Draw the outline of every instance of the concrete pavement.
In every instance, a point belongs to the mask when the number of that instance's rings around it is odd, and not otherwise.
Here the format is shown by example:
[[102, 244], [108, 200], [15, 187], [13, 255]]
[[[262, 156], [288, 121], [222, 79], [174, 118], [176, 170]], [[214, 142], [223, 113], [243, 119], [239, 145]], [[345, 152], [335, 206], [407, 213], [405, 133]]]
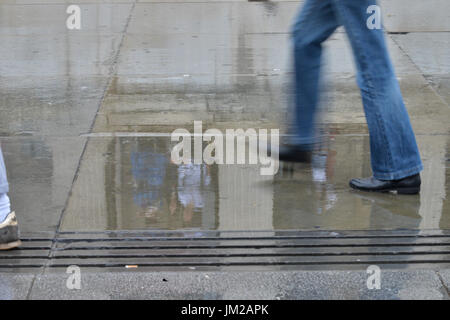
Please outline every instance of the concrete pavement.
[[[338, 282], [334, 288], [326, 288], [335, 271], [294, 271], [262, 274], [216, 273], [208, 293], [201, 293], [205, 273], [167, 274], [168, 278], [186, 277], [173, 287], [172, 281], [159, 283], [162, 273], [122, 273], [117, 270], [86, 274], [88, 288], [74, 293], [63, 286], [67, 275], [49, 272], [44, 256], [58, 248], [56, 239], [81, 232], [91, 231], [95, 238], [105, 231], [126, 231], [171, 230], [181, 232], [231, 231], [272, 232], [283, 230], [310, 231], [380, 230], [407, 229], [418, 233], [443, 232], [450, 228], [449, 190], [450, 48], [450, 7], [446, 0], [415, 1], [407, 0], [381, 1], [389, 47], [416, 135], [424, 164], [421, 196], [371, 195], [351, 192], [346, 184], [349, 178], [370, 174], [368, 137], [359, 93], [355, 84], [352, 56], [344, 33], [340, 30], [327, 41], [326, 76], [330, 84], [325, 93], [322, 123], [328, 138], [314, 159], [313, 166], [291, 168], [272, 178], [261, 177], [256, 166], [206, 166], [191, 169], [170, 164], [170, 132], [176, 128], [191, 128], [194, 120], [202, 120], [205, 128], [280, 128], [286, 118], [290, 66], [288, 30], [291, 19], [302, 1], [275, 1], [271, 2], [223, 1], [192, 2], [186, 1], [80, 0], [82, 23], [80, 30], [67, 30], [66, 25], [68, 3], [64, 0], [4, 0], [0, 6], [0, 137], [11, 184], [11, 196], [24, 236], [36, 249], [24, 249], [0, 260], [5, 265], [37, 262], [41, 267], [0, 274], [1, 297], [35, 298], [52, 297], [150, 297], [259, 298], [408, 298], [448, 298], [448, 272], [424, 265], [420, 270], [387, 273], [388, 285], [376, 294], [363, 286], [364, 271], [336, 271]], [[249, 280], [249, 287], [278, 288], [245, 292], [239, 290], [244, 278]], [[438, 259], [448, 260], [447, 244], [439, 247]], [[144, 290], [135, 286], [141, 281], [146, 283]]]
[[80, 290], [67, 288], [68, 273], [47, 273], [36, 275], [0, 274], [1, 287], [0, 294], [1, 299], [80, 299], [84, 300], [101, 299], [159, 299], [201, 300], [206, 299], [245, 300], [249, 299], [268, 300], [305, 299], [309, 300], [324, 299], [340, 300], [345, 299], [379, 300], [394, 299], [448, 299], [449, 270], [433, 271], [381, 271], [381, 289], [367, 289], [367, 273], [363, 271], [288, 271], [266, 272], [138, 272], [94, 272], [82, 273]]

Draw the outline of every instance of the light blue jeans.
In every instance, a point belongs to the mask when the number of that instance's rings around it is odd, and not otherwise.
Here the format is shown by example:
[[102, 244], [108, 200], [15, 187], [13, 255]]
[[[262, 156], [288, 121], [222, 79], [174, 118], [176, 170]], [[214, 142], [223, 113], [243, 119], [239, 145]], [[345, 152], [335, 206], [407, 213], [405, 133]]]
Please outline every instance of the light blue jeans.
[[351, 44], [357, 67], [357, 82], [361, 91], [362, 99], [370, 136], [371, 165], [374, 177], [383, 180], [392, 180], [399, 179], [419, 173], [423, 168], [415, 138], [387, 49], [382, 29], [368, 29], [367, 21], [371, 14], [367, 13], [368, 6], [377, 5], [376, 0], [306, 0], [305, 4], [298, 15], [292, 29], [295, 74], [294, 78], [295, 102], [294, 144], [306, 146], [314, 143], [314, 122], [319, 96], [319, 82], [322, 48], [322, 43], [335, 31], [338, 26], [343, 25]]
[[0, 194], [9, 192], [9, 188], [7, 179], [6, 170], [2, 153], [1, 148], [0, 149]]

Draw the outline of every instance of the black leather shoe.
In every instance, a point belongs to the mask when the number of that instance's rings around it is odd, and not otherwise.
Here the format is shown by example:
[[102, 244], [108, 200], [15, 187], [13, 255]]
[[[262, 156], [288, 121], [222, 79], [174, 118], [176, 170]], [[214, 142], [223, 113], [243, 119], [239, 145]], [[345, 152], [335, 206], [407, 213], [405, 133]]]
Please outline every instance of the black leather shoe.
[[312, 152], [298, 147], [292, 146], [281, 146], [278, 153], [278, 160], [281, 161], [290, 162], [309, 163], [311, 162], [311, 158]]
[[382, 192], [397, 191], [398, 194], [416, 194], [420, 192], [420, 187], [421, 183], [420, 174], [416, 174], [402, 179], [396, 180], [379, 180], [373, 177], [368, 178], [352, 179], [349, 184], [354, 189], [365, 191]]

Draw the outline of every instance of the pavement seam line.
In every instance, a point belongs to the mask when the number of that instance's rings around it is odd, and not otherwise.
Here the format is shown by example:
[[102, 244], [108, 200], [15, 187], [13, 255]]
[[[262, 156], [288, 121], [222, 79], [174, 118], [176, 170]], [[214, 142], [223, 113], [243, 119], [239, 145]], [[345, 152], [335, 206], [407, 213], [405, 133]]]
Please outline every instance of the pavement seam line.
[[449, 289], [445, 284], [444, 280], [442, 278], [441, 273], [440, 275], [439, 271], [435, 271], [436, 274], [438, 278], [441, 283], [443, 291], [442, 289], [442, 291], [447, 294], [446, 295], [445, 297], [447, 300], [450, 299], [450, 293]]
[[429, 79], [427, 77], [423, 71], [415, 62], [411, 57], [397, 41], [389, 34], [388, 34], [390, 39], [392, 40], [399, 49], [409, 60], [418, 71], [423, 78], [427, 84], [427, 85], [443, 104], [450, 108], [450, 106], [445, 100], [435, 89], [431, 84]]
[[33, 278], [32, 280], [26, 296], [25, 299], [26, 300], [31, 300], [31, 296], [34, 285], [35, 282], [38, 275], [39, 274], [33, 274]]
[[[108, 79], [99, 102], [97, 110], [91, 124], [89, 131], [91, 133], [94, 127], [99, 111], [100, 111], [108, 92], [115, 74], [117, 72], [116, 68], [117, 64], [123, 44], [134, 10], [137, 0], [134, 0], [131, 6], [129, 14], [122, 33], [122, 36], [115, 55], [112, 60], [111, 67], [110, 65]], [[89, 142], [89, 138], [87, 138], [80, 156], [77, 167], [75, 171], [74, 177], [71, 184], [70, 190], [67, 197], [58, 222], [49, 252], [49, 258], [43, 269], [41, 275], [47, 270], [51, 263], [53, 255], [53, 252], [57, 243], [56, 239], [59, 237], [61, 225], [66, 211], [69, 200], [71, 197], [74, 185], [78, 179], [79, 174], [81, 165]]]

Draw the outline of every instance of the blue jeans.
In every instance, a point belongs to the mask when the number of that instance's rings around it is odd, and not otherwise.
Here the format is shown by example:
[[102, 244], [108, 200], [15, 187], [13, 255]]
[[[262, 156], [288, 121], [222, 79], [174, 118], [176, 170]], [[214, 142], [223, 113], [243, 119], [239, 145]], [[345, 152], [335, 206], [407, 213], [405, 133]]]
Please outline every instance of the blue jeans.
[[343, 25], [349, 38], [356, 61], [357, 73], [357, 82], [361, 91], [362, 99], [370, 136], [371, 163], [374, 177], [381, 180], [392, 180], [399, 179], [419, 173], [423, 168], [415, 138], [386, 46], [383, 30], [379, 29], [369, 29], [366, 22], [371, 15], [367, 13], [368, 6], [376, 5], [376, 0], [307, 0], [296, 19], [292, 29], [295, 74], [294, 80], [296, 116], [294, 125], [295, 129], [293, 143], [304, 146], [311, 145], [314, 141], [314, 122], [319, 96], [319, 79], [321, 62], [322, 44], [335, 30], [338, 26]]
[[8, 187], [8, 183], [7, 179], [6, 170], [4, 162], [2, 152], [0, 147], [0, 194], [4, 193], [8, 193], [9, 189]]

